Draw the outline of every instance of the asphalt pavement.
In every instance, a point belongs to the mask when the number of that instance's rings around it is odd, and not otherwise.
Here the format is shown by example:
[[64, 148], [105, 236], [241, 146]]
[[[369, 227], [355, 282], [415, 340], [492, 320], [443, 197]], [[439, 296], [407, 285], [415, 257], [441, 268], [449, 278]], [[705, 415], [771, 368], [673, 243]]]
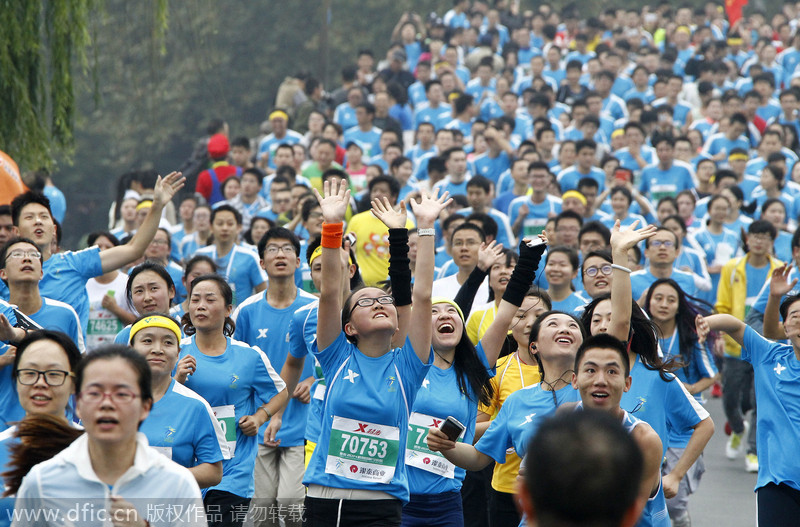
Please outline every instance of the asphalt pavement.
[[734, 460], [729, 460], [725, 454], [725, 448], [728, 438], [724, 433], [725, 417], [720, 399], [709, 398], [706, 407], [715, 423], [716, 431], [706, 448], [704, 454], [706, 470], [698, 490], [690, 499], [690, 511], [693, 527], [755, 527], [756, 501], [754, 490], [756, 474], [747, 473], [745, 469], [744, 455]]

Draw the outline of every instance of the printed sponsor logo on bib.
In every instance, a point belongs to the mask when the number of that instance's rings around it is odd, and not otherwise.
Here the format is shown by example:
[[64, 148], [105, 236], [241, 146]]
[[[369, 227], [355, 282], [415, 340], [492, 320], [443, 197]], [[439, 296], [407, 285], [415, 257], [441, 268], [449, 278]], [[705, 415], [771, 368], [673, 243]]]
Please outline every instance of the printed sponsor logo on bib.
[[[443, 423], [444, 419], [414, 412], [409, 417], [409, 428], [405, 461], [407, 465], [450, 479], [454, 478], [455, 465], [450, 462], [439, 452], [433, 452], [428, 449], [426, 440], [430, 426], [439, 426]], [[463, 442], [465, 431], [459, 437], [457, 442]]]
[[339, 417], [334, 417], [328, 449], [325, 472], [354, 480], [375, 483], [390, 483], [394, 475], [400, 449], [399, 428]]
[[231, 457], [232, 459], [234, 456], [236, 445], [236, 428], [235, 409], [233, 405], [226, 405], [224, 406], [212, 407], [212, 410], [222, 429]]

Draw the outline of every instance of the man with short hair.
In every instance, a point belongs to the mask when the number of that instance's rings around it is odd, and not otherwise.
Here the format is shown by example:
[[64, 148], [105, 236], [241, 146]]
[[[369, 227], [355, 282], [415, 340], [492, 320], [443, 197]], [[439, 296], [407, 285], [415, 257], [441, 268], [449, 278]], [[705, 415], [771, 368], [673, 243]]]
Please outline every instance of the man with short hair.
[[211, 231], [213, 235], [213, 244], [198, 249], [195, 254], [208, 256], [215, 262], [220, 275], [224, 277], [229, 284], [233, 292], [233, 307], [253, 294], [263, 291], [266, 287], [266, 275], [260, 265], [258, 257], [253, 251], [242, 246], [237, 243], [242, 224], [242, 218], [238, 211], [230, 205], [222, 205], [211, 211]]
[[375, 115], [375, 108], [370, 102], [362, 102], [356, 108], [357, 125], [346, 130], [344, 134], [343, 143], [346, 144], [352, 141], [358, 143], [361, 147], [365, 158], [369, 158], [379, 154], [381, 150], [379, 145], [381, 130], [374, 125], [373, 122]]
[[500, 194], [494, 200], [493, 204], [494, 208], [507, 214], [512, 201], [518, 197], [527, 195], [530, 188], [530, 179], [528, 169], [529, 165], [529, 161], [523, 158], [520, 158], [513, 161], [507, 174], [510, 179], [513, 182], [511, 188], [504, 192], [500, 188], [496, 188], [495, 192]]
[[582, 226], [582, 219], [580, 215], [574, 211], [563, 211], [555, 217], [555, 243], [552, 245], [567, 246], [573, 249], [577, 252], [579, 248], [579, 242], [578, 242], [580, 230]]
[[252, 219], [258, 211], [268, 206], [267, 202], [260, 194], [263, 186], [264, 174], [260, 169], [253, 167], [244, 170], [240, 179], [241, 187], [240, 193], [232, 199], [226, 202], [236, 209], [242, 216], [242, 226], [244, 231], [248, 231]]
[[433, 188], [438, 190], [441, 196], [445, 191], [449, 192], [451, 197], [457, 195], [467, 195], [467, 183], [469, 178], [466, 154], [462, 147], [455, 146], [442, 153], [442, 157], [444, 158], [447, 171], [447, 176], [441, 181], [435, 184]]
[[738, 147], [749, 151], [751, 145], [748, 136], [745, 134], [748, 128], [748, 121], [744, 114], [739, 112], [730, 116], [728, 128], [725, 132], [718, 132], [710, 136], [703, 147], [702, 154], [710, 158], [716, 162], [718, 167], [722, 168], [727, 159], [729, 152]]
[[[283, 365], [287, 358], [290, 322], [295, 311], [315, 301], [316, 297], [297, 288], [294, 277], [300, 263], [300, 242], [292, 232], [278, 226], [267, 231], [258, 244], [261, 266], [268, 276], [268, 288], [244, 300], [232, 315], [236, 327], [234, 338], [262, 350], [274, 365]], [[286, 525], [302, 525], [301, 520], [289, 512], [301, 504], [305, 494], [302, 482], [304, 471], [304, 434], [308, 413], [309, 393], [301, 390], [295, 392], [280, 416], [275, 415], [259, 429], [260, 442], [254, 468], [255, 491], [252, 505], [269, 510], [277, 505], [278, 515], [262, 515], [255, 523], [260, 526], [279, 526], [277, 517], [282, 516]], [[303, 371], [302, 379], [312, 378], [313, 361], [307, 361]]]
[[507, 248], [513, 248], [516, 244], [507, 215], [491, 207], [493, 195], [492, 183], [486, 178], [482, 176], [476, 175], [471, 178], [467, 183], [467, 197], [470, 207], [465, 208], [458, 211], [460, 215], [468, 216], [473, 213], [481, 213], [486, 214], [492, 218], [497, 225], [497, 234], [496, 238], [497, 242]]
[[534, 237], [543, 232], [549, 218], [554, 217], [562, 211], [561, 199], [548, 193], [549, 180], [552, 175], [546, 163], [535, 161], [530, 164], [528, 169], [531, 191], [530, 197], [523, 195], [511, 201], [508, 211], [509, 218], [513, 219], [512, 230], [515, 235], [526, 238]]
[[631, 277], [632, 296], [634, 300], [639, 301], [655, 280], [663, 278], [673, 278], [684, 291], [694, 291], [695, 285], [693, 274], [672, 267], [678, 255], [678, 238], [672, 231], [664, 227], [659, 227], [654, 236], [645, 240], [645, 256], [648, 263], [644, 269], [632, 272]]
[[690, 190], [694, 188], [694, 172], [691, 166], [683, 162], [674, 159], [674, 141], [671, 136], [659, 135], [653, 141], [658, 162], [645, 167], [641, 174], [640, 192], [646, 196], [655, 204], [664, 197], [676, 197], [681, 190]]
[[[461, 287], [478, 264], [478, 252], [481, 244], [485, 242], [485, 235], [481, 228], [471, 222], [465, 222], [454, 230], [451, 239], [451, 249], [453, 260], [458, 268], [458, 273], [438, 279], [433, 282], [432, 296], [437, 297], [454, 298]], [[483, 305], [489, 301], [488, 276], [479, 287], [472, 305]]]
[[302, 177], [309, 181], [312, 187], [320, 191], [322, 190], [322, 182], [321, 177], [324, 172], [331, 168], [341, 169], [343, 167], [334, 161], [336, 150], [336, 143], [330, 139], [322, 138], [318, 141], [312, 157], [313, 161], [302, 171]]
[[591, 177], [597, 181], [601, 193], [605, 186], [605, 174], [602, 169], [595, 166], [597, 145], [593, 139], [583, 139], [576, 142], [576, 164], [571, 167], [566, 167], [556, 175], [562, 191], [573, 190], [577, 188], [578, 181], [582, 178], [587, 177]]
[[[12, 218], [15, 228], [15, 234], [33, 241], [42, 255], [43, 275], [39, 285], [40, 292], [43, 296], [63, 302], [73, 307], [79, 316], [84, 335], [88, 323], [89, 303], [85, 285], [88, 279], [122, 267], [127, 264], [141, 258], [157, 230], [163, 208], [183, 185], [185, 180], [180, 173], [174, 172], [162, 178], [158, 177], [153, 194], [153, 200], [149, 213], [133, 238], [126, 244], [101, 251], [96, 247], [91, 247], [78, 252], [66, 251], [52, 254], [52, 243], [57, 233], [47, 198], [38, 193], [28, 192], [15, 197], [11, 204]], [[0, 293], [3, 298], [8, 298], [7, 290]]]
[[418, 128], [421, 123], [430, 123], [438, 130], [444, 127], [452, 118], [450, 105], [446, 104], [441, 81], [437, 79], [431, 79], [425, 85], [425, 92], [427, 100], [416, 105], [414, 115], [414, 126]]

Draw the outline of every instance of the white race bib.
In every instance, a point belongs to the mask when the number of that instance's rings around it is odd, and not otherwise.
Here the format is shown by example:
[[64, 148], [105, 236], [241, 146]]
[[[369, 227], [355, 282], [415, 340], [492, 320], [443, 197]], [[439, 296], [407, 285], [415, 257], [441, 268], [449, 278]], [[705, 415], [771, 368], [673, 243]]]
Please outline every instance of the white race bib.
[[321, 383], [316, 385], [316, 387], [314, 391], [313, 398], [316, 400], [324, 400], [325, 395], [326, 391], [326, 386]]
[[325, 472], [353, 480], [375, 483], [390, 483], [394, 475], [400, 449], [399, 428], [334, 416], [328, 448], [328, 453]]
[[151, 449], [152, 448], [157, 451], [171, 460], [172, 458], [172, 447], [151, 446]]
[[[446, 420], [419, 413], [413, 412], [410, 417], [405, 461], [407, 465], [415, 467], [449, 479], [453, 479], [455, 466], [450, 462], [439, 452], [433, 452], [428, 449], [426, 440], [429, 428], [433, 426], [438, 427]], [[457, 441], [462, 443], [466, 430], [463, 430]]]
[[230, 452], [231, 458], [235, 457], [234, 456], [236, 445], [236, 429], [237, 425], [235, 415], [235, 410], [234, 405], [225, 405], [223, 406], [211, 407], [216, 419], [218, 420]]

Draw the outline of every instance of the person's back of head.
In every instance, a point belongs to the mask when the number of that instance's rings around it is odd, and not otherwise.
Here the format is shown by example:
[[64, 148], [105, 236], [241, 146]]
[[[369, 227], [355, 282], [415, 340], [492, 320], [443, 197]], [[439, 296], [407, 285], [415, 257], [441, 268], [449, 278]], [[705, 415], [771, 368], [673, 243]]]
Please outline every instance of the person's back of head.
[[588, 526], [597, 527], [631, 526], [635, 524], [644, 505], [643, 500], [638, 500], [643, 469], [643, 457], [637, 444], [617, 419], [604, 412], [586, 410], [563, 413], [545, 421], [530, 442], [526, 459], [525, 488], [521, 493], [523, 507], [529, 518], [529, 524], [544, 527]]

